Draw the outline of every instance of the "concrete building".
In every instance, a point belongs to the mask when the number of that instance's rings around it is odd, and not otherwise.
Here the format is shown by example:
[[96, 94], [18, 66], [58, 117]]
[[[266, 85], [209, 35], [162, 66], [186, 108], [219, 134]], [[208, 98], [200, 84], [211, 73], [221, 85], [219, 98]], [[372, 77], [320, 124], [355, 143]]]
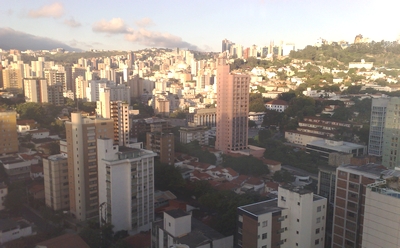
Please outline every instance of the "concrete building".
[[113, 120], [100, 118], [88, 118], [82, 117], [81, 113], [71, 113], [71, 121], [65, 122], [66, 130], [66, 136], [68, 155], [68, 179], [69, 183], [70, 211], [72, 216], [81, 221], [92, 218], [97, 217], [99, 204], [98, 197], [98, 182], [97, 159], [97, 138], [114, 138]]
[[63, 106], [64, 104], [63, 86], [62, 83], [55, 83], [57, 84], [49, 85], [47, 86], [48, 94], [48, 102], [54, 105], [59, 106]]
[[48, 101], [48, 96], [47, 81], [44, 79], [35, 78], [32, 78], [28, 79], [24, 79], [24, 93], [26, 102], [45, 103], [49, 102]]
[[370, 128], [368, 147], [368, 154], [380, 157], [382, 156], [383, 136], [385, 126], [386, 114], [386, 109], [389, 102], [390, 98], [373, 98], [372, 101], [371, 111]]
[[225, 152], [230, 151], [242, 150], [248, 148], [248, 124], [249, 102], [249, 92], [250, 76], [243, 74], [235, 74], [229, 72], [229, 66], [226, 62], [226, 58], [224, 54], [221, 54], [217, 61], [217, 110], [216, 149], [221, 150]]
[[154, 152], [159, 156], [160, 160], [161, 163], [165, 163], [170, 165], [174, 164], [174, 137], [173, 133], [163, 133], [158, 131], [154, 131], [152, 132], [148, 132], [146, 135], [146, 149], [150, 150]]
[[21, 93], [23, 89], [23, 78], [22, 71], [19, 69], [6, 68], [2, 70], [3, 85], [3, 89], [5, 89], [13, 93]]
[[179, 209], [175, 209], [164, 212], [163, 219], [153, 223], [152, 227], [151, 248], [157, 248], [172, 247], [177, 248], [181, 247], [200, 248], [210, 248], [214, 247], [223, 248], [233, 248], [233, 236], [225, 236], [214, 230], [200, 221], [193, 218], [191, 214]]
[[400, 151], [400, 123], [397, 119], [400, 114], [400, 97], [392, 97], [389, 101], [386, 110], [386, 116], [384, 125], [385, 125], [383, 132], [382, 158], [382, 163], [385, 167], [390, 168], [400, 167]]
[[23, 219], [19, 220], [7, 219], [0, 219], [0, 245], [2, 245], [10, 241], [18, 239], [22, 237], [30, 236], [35, 234], [32, 229], [32, 224], [27, 221]]
[[151, 151], [136, 148], [122, 147], [118, 147], [118, 145], [114, 145], [112, 139], [101, 138], [97, 140], [98, 146], [99, 194], [99, 200], [100, 206], [104, 205], [100, 210], [99, 216], [107, 222], [112, 224], [115, 232], [119, 231], [126, 230], [131, 234], [135, 234], [143, 231], [147, 231], [151, 229], [151, 224], [154, 220], [154, 158], [157, 154]]
[[104, 91], [100, 90], [100, 100], [96, 102], [96, 114], [98, 118], [109, 118], [113, 120], [114, 124], [114, 141], [121, 146], [126, 146], [129, 142], [129, 130], [130, 126], [129, 109], [129, 102], [122, 100], [118, 99], [114, 99], [109, 88], [104, 88]]
[[238, 208], [238, 227], [236, 244], [240, 247], [304, 247], [324, 247], [324, 235], [327, 199], [313, 194], [311, 191], [292, 186], [278, 187], [278, 198], [273, 200], [266, 201], [248, 205]]
[[187, 116], [187, 120], [189, 125], [192, 126], [206, 126], [210, 128], [215, 127], [216, 127], [216, 108], [201, 108], [203, 109], [198, 109], [194, 110], [194, 113], [189, 113]]
[[394, 179], [382, 180], [366, 185], [364, 219], [363, 227], [362, 244], [362, 248], [395, 248], [399, 247], [400, 241], [400, 222], [398, 218], [398, 215], [400, 211], [400, 195], [398, 178], [392, 178]]
[[365, 155], [367, 151], [367, 147], [363, 145], [348, 142], [342, 141], [337, 141], [325, 139], [326, 140], [319, 140], [313, 141], [307, 144], [305, 149], [309, 152], [315, 152], [319, 154], [321, 158], [328, 160], [329, 158], [329, 154], [333, 152], [339, 152], [353, 154], [354, 156], [358, 156]]
[[393, 170], [388, 170], [383, 166], [376, 164], [367, 164], [365, 165], [346, 165], [338, 167], [336, 173], [335, 196], [333, 224], [332, 247], [334, 248], [351, 247], [358, 248], [362, 247], [363, 234], [365, 210], [366, 201], [365, 196], [366, 192], [365, 187], [369, 184], [376, 182], [376, 180], [390, 178], [394, 176], [399, 176], [399, 173], [395, 174]]
[[0, 144], [0, 154], [3, 154], [14, 153], [18, 152], [18, 136], [16, 128], [17, 122], [16, 124], [16, 119], [17, 113], [14, 111], [1, 111], [1, 108], [0, 111], [0, 131], [1, 135]]
[[55, 211], [61, 210], [65, 210], [69, 209], [69, 192], [68, 171], [68, 167], [67, 156], [60, 154], [52, 155], [47, 158], [43, 159], [44, 184], [45, 196], [45, 200], [46, 206], [50, 208]]
[[209, 141], [209, 137], [208, 132], [209, 132], [209, 128], [205, 126], [200, 126], [198, 127], [182, 127], [179, 129], [180, 137], [180, 142], [185, 144], [190, 142], [196, 140], [198, 141], [200, 145], [208, 145]]
[[306, 132], [303, 132], [295, 130], [288, 130], [290, 131], [285, 131], [285, 139], [290, 143], [296, 144], [298, 145], [305, 146], [310, 143], [314, 141], [320, 140], [324, 140], [325, 137], [320, 135], [316, 135], [310, 134]]

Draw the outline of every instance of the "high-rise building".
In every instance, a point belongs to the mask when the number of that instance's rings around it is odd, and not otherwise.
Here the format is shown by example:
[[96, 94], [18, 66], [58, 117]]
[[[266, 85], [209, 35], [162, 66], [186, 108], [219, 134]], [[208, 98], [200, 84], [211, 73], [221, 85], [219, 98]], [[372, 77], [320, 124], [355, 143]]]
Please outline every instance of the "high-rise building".
[[381, 157], [382, 155], [383, 135], [385, 127], [386, 111], [387, 106], [389, 102], [390, 98], [373, 98], [372, 101], [371, 111], [370, 128], [368, 147], [368, 154], [371, 155]]
[[115, 232], [119, 231], [126, 230], [131, 234], [135, 234], [141, 231], [147, 231], [151, 228], [151, 224], [154, 220], [154, 158], [156, 155], [154, 152], [138, 148], [122, 147], [113, 144], [113, 139], [101, 138], [97, 140], [98, 148], [99, 194], [99, 206], [100, 204], [99, 215], [100, 219], [112, 224]]
[[14, 111], [10, 111], [6, 110], [6, 111], [0, 109], [0, 130], [1, 134], [0, 143], [0, 154], [17, 153], [18, 151], [18, 136], [16, 128], [16, 121], [17, 113]]
[[366, 186], [364, 219], [363, 224], [362, 247], [365, 248], [374, 248], [378, 247], [393, 248], [399, 247], [400, 241], [400, 221], [398, 217], [400, 210], [400, 187], [398, 178], [399, 178], [400, 171], [395, 170], [396, 177], [385, 180], [380, 180], [375, 183], [370, 184]]
[[70, 211], [72, 216], [81, 221], [98, 216], [98, 211], [99, 203], [98, 199], [97, 142], [97, 138], [109, 138], [113, 139], [114, 135], [113, 122], [111, 119], [97, 118], [88, 118], [82, 117], [81, 113], [71, 113], [71, 121], [65, 123], [68, 155], [68, 179], [69, 183]]
[[64, 104], [63, 88], [63, 84], [61, 83], [55, 83], [57, 84], [49, 85], [47, 86], [48, 94], [48, 102], [54, 105], [59, 106], [63, 106]]
[[[99, 100], [101, 101], [97, 101], [97, 105], [96, 112], [97, 117], [108, 118], [112, 119], [114, 123], [114, 142], [122, 146], [127, 146], [129, 143], [129, 130], [130, 126], [129, 109], [129, 103], [121, 101]], [[107, 99], [109, 98], [104, 98]]]
[[400, 167], [400, 122], [398, 121], [398, 117], [400, 114], [400, 97], [392, 97], [389, 101], [386, 110], [386, 116], [384, 124], [385, 126], [383, 132], [382, 157], [382, 163], [385, 167], [390, 168]]
[[127, 60], [126, 64], [128, 67], [128, 69], [133, 69], [135, 60], [134, 52], [133, 51], [129, 51], [127, 54]]
[[336, 175], [336, 180], [334, 212], [333, 223], [332, 248], [343, 248], [341, 247], [361, 248], [363, 237], [364, 216], [365, 200], [365, 192], [366, 185], [373, 183], [382, 177], [385, 178], [388, 176], [384, 176], [384, 172], [387, 171], [385, 167], [377, 164], [366, 164], [364, 165], [344, 165], [337, 168]]
[[230, 41], [226, 39], [222, 40], [222, 51], [220, 52], [224, 52], [228, 50], [229, 51], [231, 46], [232, 46], [233, 43]]
[[238, 208], [238, 227], [236, 244], [240, 247], [285, 247], [289, 248], [296, 247], [324, 247], [324, 234], [326, 210], [326, 198], [314, 195], [311, 191], [291, 186], [286, 186], [278, 188], [278, 198], [244, 206]]
[[229, 65], [226, 64], [226, 59], [224, 55], [219, 55], [217, 67], [217, 109], [216, 148], [225, 152], [232, 150], [233, 151], [247, 149], [248, 147], [248, 124], [249, 102], [249, 92], [250, 76], [243, 74], [229, 72]]
[[146, 149], [151, 150], [154, 152], [156, 152], [160, 159], [160, 162], [163, 163], [171, 165], [174, 164], [174, 134], [172, 133], [163, 133], [160, 131], [151, 131], [153, 132], [148, 132], [146, 135]]
[[23, 82], [22, 73], [20, 69], [13, 69], [7, 68], [2, 70], [3, 82], [3, 88], [13, 92], [22, 92], [23, 88]]
[[45, 202], [48, 207], [55, 211], [69, 209], [69, 191], [68, 172], [68, 168], [67, 157], [61, 154], [56, 154], [43, 159], [44, 184], [45, 190]]
[[29, 79], [24, 79], [24, 90], [25, 98], [26, 102], [47, 103], [48, 101], [48, 96], [47, 81], [46, 79], [32, 78], [27, 78]]

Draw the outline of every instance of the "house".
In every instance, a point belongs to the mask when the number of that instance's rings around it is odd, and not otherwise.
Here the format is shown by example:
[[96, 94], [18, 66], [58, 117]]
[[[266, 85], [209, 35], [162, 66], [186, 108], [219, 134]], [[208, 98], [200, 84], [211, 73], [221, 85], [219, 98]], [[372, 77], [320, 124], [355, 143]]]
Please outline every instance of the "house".
[[286, 101], [277, 99], [266, 103], [265, 106], [268, 110], [271, 110], [279, 112], [284, 112], [289, 106], [289, 105]]

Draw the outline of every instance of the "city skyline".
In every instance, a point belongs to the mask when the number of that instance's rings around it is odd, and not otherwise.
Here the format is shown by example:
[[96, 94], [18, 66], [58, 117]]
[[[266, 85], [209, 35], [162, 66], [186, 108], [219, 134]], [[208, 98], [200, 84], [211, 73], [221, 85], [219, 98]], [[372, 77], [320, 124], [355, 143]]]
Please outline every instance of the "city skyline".
[[376, 41], [385, 40], [394, 41], [400, 33], [400, 29], [392, 28], [390, 23], [395, 23], [395, 12], [400, 3], [385, 0], [381, 1], [310, 1], [302, 2], [291, 0], [281, 1], [265, 0], [205, 2], [191, 1], [189, 5], [182, 0], [168, 1], [140, 1], [136, 2], [114, 1], [79, 2], [75, 0], [71, 1], [51, 1], [41, 0], [33, 2], [29, 1], [7, 2], [3, 3], [0, 18], [0, 43], [24, 38], [32, 44], [39, 41], [38, 37], [47, 38], [46, 42], [57, 43], [84, 50], [96, 49], [117, 50], [136, 50], [150, 47], [185, 48], [202, 51], [220, 51], [220, 41], [225, 38], [247, 47], [252, 45], [267, 46], [271, 40], [296, 43], [296, 48], [303, 48], [307, 45], [313, 45], [318, 38], [337, 41], [342, 40], [353, 42], [355, 36], [359, 34]]

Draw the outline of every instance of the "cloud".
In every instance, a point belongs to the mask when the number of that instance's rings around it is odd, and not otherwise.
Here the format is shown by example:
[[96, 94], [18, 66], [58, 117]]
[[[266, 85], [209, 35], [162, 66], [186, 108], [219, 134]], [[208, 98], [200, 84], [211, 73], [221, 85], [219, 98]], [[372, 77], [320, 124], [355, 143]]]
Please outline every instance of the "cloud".
[[152, 26], [154, 25], [154, 23], [150, 18], [144, 17], [146, 18], [143, 18], [135, 22], [136, 25], [141, 28]]
[[57, 18], [61, 17], [64, 13], [64, 8], [62, 4], [58, 2], [56, 2], [49, 5], [45, 5], [36, 10], [31, 10], [28, 12], [28, 16], [32, 18], [50, 17]]
[[182, 40], [182, 38], [168, 33], [164, 33], [151, 31], [142, 28], [136, 31], [129, 29], [130, 32], [125, 35], [125, 39], [132, 42], [138, 43], [145, 46], [152, 47], [157, 47], [174, 48], [178, 47], [181, 48], [185, 48], [193, 50], [200, 50], [197, 46]]
[[57, 48], [63, 48], [69, 51], [81, 51], [80, 49], [74, 48], [65, 44], [65, 43], [45, 37], [41, 37], [22, 32], [9, 28], [0, 28], [0, 48], [7, 50], [11, 49], [26, 50], [51, 50]]
[[70, 19], [66, 19], [64, 20], [64, 24], [66, 24], [66, 25], [71, 27], [74, 28], [81, 26], [81, 23], [77, 21], [72, 17]]
[[120, 18], [114, 18], [109, 21], [107, 21], [103, 19], [93, 24], [92, 29], [95, 32], [100, 32], [112, 34], [126, 33], [128, 32], [128, 28], [125, 24], [123, 20]]

